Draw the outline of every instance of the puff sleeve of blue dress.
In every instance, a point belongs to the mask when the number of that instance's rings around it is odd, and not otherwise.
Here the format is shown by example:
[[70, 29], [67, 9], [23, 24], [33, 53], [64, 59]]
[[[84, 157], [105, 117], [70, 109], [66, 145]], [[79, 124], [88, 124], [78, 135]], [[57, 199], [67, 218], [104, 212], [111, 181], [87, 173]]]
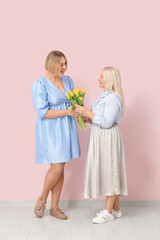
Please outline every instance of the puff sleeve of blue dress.
[[65, 75], [61, 76], [64, 88], [64, 92], [63, 93], [51, 82], [44, 76], [42, 76], [33, 83], [31, 91], [32, 99], [33, 104], [37, 112], [36, 127], [35, 135], [36, 141], [36, 163], [56, 163], [67, 162], [71, 160], [71, 158], [80, 158], [80, 149], [79, 142], [76, 125], [75, 118], [74, 116], [65, 116], [53, 119], [45, 118], [44, 117], [49, 109], [54, 110], [67, 110], [71, 104], [65, 96], [67, 92], [71, 91], [74, 87], [72, 79], [68, 76]]
[[33, 83], [32, 90], [32, 96], [33, 104], [37, 112], [37, 116], [41, 118], [43, 118], [46, 114], [49, 108], [49, 105], [47, 97], [47, 90], [45, 86], [42, 81], [40, 81], [39, 79]]

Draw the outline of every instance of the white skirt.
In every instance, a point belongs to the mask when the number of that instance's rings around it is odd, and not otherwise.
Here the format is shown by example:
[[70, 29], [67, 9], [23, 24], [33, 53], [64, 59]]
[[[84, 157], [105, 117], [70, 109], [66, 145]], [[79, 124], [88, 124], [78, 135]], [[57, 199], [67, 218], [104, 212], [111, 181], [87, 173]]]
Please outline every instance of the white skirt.
[[110, 196], [115, 195], [126, 196], [128, 195], [127, 180], [125, 158], [123, 139], [120, 130], [119, 126], [115, 123], [110, 129], [98, 127], [96, 124], [92, 124], [91, 128], [86, 158], [84, 180], [84, 190], [83, 194], [84, 198], [98, 198], [102, 195]]

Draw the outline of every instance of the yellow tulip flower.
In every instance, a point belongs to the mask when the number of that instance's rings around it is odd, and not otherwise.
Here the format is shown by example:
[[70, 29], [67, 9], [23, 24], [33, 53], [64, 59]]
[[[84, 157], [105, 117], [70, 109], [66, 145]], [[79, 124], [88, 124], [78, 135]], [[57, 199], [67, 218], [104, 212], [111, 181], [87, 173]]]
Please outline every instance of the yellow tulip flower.
[[80, 93], [81, 89], [77, 88], [79, 89], [76, 89], [77, 92]]
[[79, 97], [79, 100], [82, 101], [83, 101], [83, 97]]
[[83, 94], [85, 95], [86, 94], [86, 90], [83, 90]]
[[74, 95], [75, 94], [71, 91], [70, 90], [70, 94], [73, 98]]
[[70, 98], [69, 93], [67, 93], [66, 96], [69, 101]]

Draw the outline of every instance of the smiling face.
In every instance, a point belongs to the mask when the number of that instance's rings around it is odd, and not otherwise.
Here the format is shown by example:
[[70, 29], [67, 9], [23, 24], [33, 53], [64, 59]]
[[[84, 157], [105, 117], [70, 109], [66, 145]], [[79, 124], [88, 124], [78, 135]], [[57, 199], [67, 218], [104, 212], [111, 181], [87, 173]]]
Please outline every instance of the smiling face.
[[45, 69], [53, 75], [55, 76], [59, 76], [64, 75], [65, 70], [66, 72], [67, 66], [67, 60], [65, 56], [62, 52], [58, 51], [51, 51], [48, 55], [46, 59], [45, 65]]
[[60, 62], [60, 69], [61, 75], [64, 75], [65, 70], [66, 72], [67, 66], [67, 62], [65, 58], [63, 57], [61, 57]]
[[106, 81], [104, 79], [104, 73], [102, 70], [98, 79], [99, 83], [99, 87], [103, 88], [104, 90], [106, 83]]

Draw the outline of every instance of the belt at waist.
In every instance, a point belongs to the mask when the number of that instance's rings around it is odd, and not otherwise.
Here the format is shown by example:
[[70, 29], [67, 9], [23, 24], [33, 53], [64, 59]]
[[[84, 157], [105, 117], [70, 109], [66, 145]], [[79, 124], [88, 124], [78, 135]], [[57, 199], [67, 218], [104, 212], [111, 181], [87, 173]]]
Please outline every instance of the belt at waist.
[[98, 124], [92, 122], [92, 125], [95, 126], [96, 126], [103, 129], [108, 129], [113, 127], [114, 126], [119, 125], [115, 122], [113, 123], [111, 127], [107, 128], [103, 128], [99, 126], [98, 125]]

